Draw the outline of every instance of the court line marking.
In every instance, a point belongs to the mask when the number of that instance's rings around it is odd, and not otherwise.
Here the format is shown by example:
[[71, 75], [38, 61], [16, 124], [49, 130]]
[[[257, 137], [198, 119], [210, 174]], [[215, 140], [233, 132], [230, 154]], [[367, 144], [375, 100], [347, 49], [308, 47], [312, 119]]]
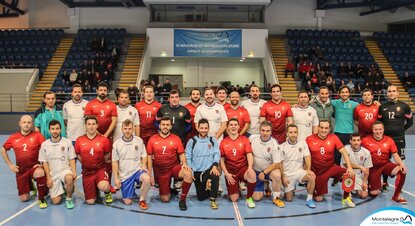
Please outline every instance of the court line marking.
[[[415, 197], [415, 194], [410, 192], [403, 189], [402, 188], [402, 192], [403, 192], [413, 197]], [[389, 183], [388, 182], [389, 186], [390, 186], [394, 188], [395, 188], [395, 186]]]
[[233, 208], [235, 212], [236, 218], [238, 222], [238, 225], [240, 226], [244, 226], [244, 225], [240, 212], [238, 207], [237, 202], [233, 202]]
[[[33, 203], [21, 210], [12, 215], [1, 222], [0, 221], [0, 226], [1, 226], [12, 220], [20, 215], [30, 209], [38, 203], [38, 200], [35, 200]], [[79, 179], [82, 175], [80, 175], [75, 179]]]

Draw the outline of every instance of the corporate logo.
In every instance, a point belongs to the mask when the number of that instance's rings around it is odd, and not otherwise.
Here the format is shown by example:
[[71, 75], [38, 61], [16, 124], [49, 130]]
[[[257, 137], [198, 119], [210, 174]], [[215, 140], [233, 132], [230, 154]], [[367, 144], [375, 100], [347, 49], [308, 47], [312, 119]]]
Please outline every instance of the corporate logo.
[[365, 219], [360, 225], [361, 226], [385, 225], [409, 225], [407, 226], [413, 225], [413, 221], [415, 220], [415, 212], [411, 211], [411, 210], [400, 207], [387, 207], [378, 210], [374, 212]]

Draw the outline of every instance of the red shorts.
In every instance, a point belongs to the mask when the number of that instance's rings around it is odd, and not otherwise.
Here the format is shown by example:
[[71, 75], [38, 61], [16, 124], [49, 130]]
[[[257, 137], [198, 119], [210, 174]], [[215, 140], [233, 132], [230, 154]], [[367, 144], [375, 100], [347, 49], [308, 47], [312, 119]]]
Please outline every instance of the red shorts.
[[160, 172], [154, 171], [155, 179], [159, 186], [159, 195], [169, 195], [170, 193], [170, 186], [171, 178], [179, 179], [179, 172], [181, 171], [182, 167], [182, 166], [178, 164], [176, 165], [167, 171]]
[[148, 142], [151, 137], [152, 136], [140, 136], [142, 139], [145, 146], [147, 147]]
[[245, 180], [244, 176], [248, 168], [246, 165], [245, 167], [241, 168], [238, 172], [234, 173], [229, 172], [234, 175], [234, 179], [236, 180], [236, 183], [232, 185], [233, 184], [230, 184], [226, 178], [227, 177], [225, 177], [228, 194], [229, 195], [235, 194], [239, 193], [240, 188], [239, 187], [239, 182], [241, 182], [245, 181]]
[[20, 196], [26, 194], [30, 192], [32, 188], [32, 179], [34, 179], [34, 172], [37, 167], [36, 168], [32, 168], [27, 170], [24, 172], [17, 174], [16, 175], [16, 179], [18, 194]]
[[314, 196], [320, 196], [324, 195], [328, 193], [328, 180], [331, 178], [338, 179], [336, 180], [341, 181], [343, 175], [348, 170], [337, 165], [333, 165], [328, 169], [321, 174], [316, 175]]
[[96, 199], [97, 197], [98, 183], [102, 181], [110, 182], [109, 181], [109, 176], [105, 169], [106, 168], [103, 168], [98, 170], [93, 174], [87, 175], [83, 175], [83, 188], [85, 196], [85, 200]]
[[396, 164], [391, 162], [388, 162], [383, 165], [377, 166], [373, 166], [373, 167], [369, 169], [369, 176], [368, 181], [369, 187], [369, 191], [372, 191], [380, 189], [382, 185], [381, 182], [381, 178], [382, 174], [385, 174], [389, 176], [393, 177], [391, 174], [394, 168], [398, 166], [400, 166]]

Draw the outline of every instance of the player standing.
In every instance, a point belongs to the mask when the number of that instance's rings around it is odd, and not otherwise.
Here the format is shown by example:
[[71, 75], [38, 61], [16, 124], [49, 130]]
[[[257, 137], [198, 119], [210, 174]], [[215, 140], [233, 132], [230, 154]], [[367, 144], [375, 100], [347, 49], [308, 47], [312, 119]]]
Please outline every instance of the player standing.
[[309, 136], [317, 133], [319, 120], [315, 109], [308, 105], [309, 100], [308, 91], [300, 91], [298, 94], [298, 106], [291, 109], [293, 114], [293, 122], [298, 128], [297, 133], [298, 131], [298, 141], [304, 141]]
[[238, 119], [240, 125], [239, 134], [241, 135], [245, 135], [250, 125], [250, 119], [248, 111], [244, 108], [240, 106], [239, 105], [240, 100], [240, 96], [238, 92], [235, 91], [230, 94], [230, 101], [231, 103], [229, 107], [225, 109], [227, 116], [228, 119], [234, 118]]
[[354, 113], [354, 119], [355, 123], [358, 127], [358, 130], [362, 138], [372, 135], [372, 125], [376, 120], [377, 122], [379, 105], [373, 103], [373, 91], [367, 88], [362, 91], [362, 96], [363, 102], [361, 103], [355, 108]]
[[154, 87], [150, 85], [143, 87], [144, 96], [143, 94], [143, 99], [135, 105], [135, 107], [139, 113], [140, 125], [140, 136], [143, 140], [144, 144], [147, 145], [149, 138], [157, 133], [157, 129], [155, 125], [156, 118], [156, 114], [161, 106], [161, 104], [154, 99]]
[[283, 143], [286, 139], [286, 135], [285, 131], [286, 129], [286, 125], [292, 124], [293, 120], [292, 119], [293, 113], [292, 113], [290, 105], [286, 102], [282, 100], [282, 88], [279, 84], [275, 84], [271, 86], [271, 95], [272, 99], [264, 104], [260, 111], [261, 121], [267, 120], [271, 122], [273, 131], [272, 130], [272, 135], [279, 143]]
[[260, 99], [260, 91], [258, 86], [254, 84], [250, 86], [250, 91], [249, 93], [251, 98], [247, 100], [246, 100], [240, 105], [243, 107], [248, 111], [250, 119], [251, 122], [248, 130], [247, 133], [248, 136], [252, 134], [258, 134], [260, 133], [259, 129], [260, 125], [260, 112], [263, 105], [267, 101]]
[[118, 97], [117, 116], [117, 122], [116, 126], [114, 130], [114, 135], [113, 140], [115, 141], [117, 140], [123, 136], [122, 129], [122, 125], [124, 121], [128, 119], [132, 121], [133, 123], [133, 131], [135, 136], [140, 136], [140, 121], [137, 109], [134, 107], [130, 105], [130, 101], [129, 94], [126, 90], [121, 90]]
[[192, 89], [190, 93], [190, 97], [191, 101], [187, 104], [185, 106], [189, 111], [190, 112], [191, 120], [190, 120], [192, 124], [192, 129], [187, 135], [186, 143], [191, 138], [199, 134], [196, 128], [196, 123], [195, 125], [194, 119], [197, 108], [198, 107], [201, 105], [200, 101], [201, 97], [201, 93], [199, 89], [195, 88], [193, 89]]
[[83, 93], [81, 85], [75, 84], [72, 88], [71, 99], [63, 105], [62, 116], [63, 114], [64, 121], [67, 128], [67, 137], [75, 144], [76, 139], [80, 136], [85, 135], [84, 117], [84, 113], [86, 106], [89, 101], [82, 99]]

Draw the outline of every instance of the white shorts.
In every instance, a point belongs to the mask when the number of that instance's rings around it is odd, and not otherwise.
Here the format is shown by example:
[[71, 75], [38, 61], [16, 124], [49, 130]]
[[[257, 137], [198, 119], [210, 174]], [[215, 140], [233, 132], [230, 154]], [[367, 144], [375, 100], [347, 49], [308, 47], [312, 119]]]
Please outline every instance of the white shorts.
[[355, 183], [354, 190], [363, 190], [362, 187], [364, 175], [362, 174], [355, 174]]
[[52, 198], [54, 198], [63, 194], [65, 190], [64, 191], [65, 177], [67, 174], [73, 175], [72, 171], [69, 169], [67, 169], [63, 171], [58, 175], [56, 175], [53, 179], [53, 184], [52, 188], [49, 189], [51, 199]]
[[291, 174], [285, 174], [289, 182], [288, 186], [286, 187], [284, 187], [284, 192], [288, 192], [294, 190], [297, 183], [301, 182], [303, 178], [307, 175], [307, 171], [303, 169], [301, 169]]

